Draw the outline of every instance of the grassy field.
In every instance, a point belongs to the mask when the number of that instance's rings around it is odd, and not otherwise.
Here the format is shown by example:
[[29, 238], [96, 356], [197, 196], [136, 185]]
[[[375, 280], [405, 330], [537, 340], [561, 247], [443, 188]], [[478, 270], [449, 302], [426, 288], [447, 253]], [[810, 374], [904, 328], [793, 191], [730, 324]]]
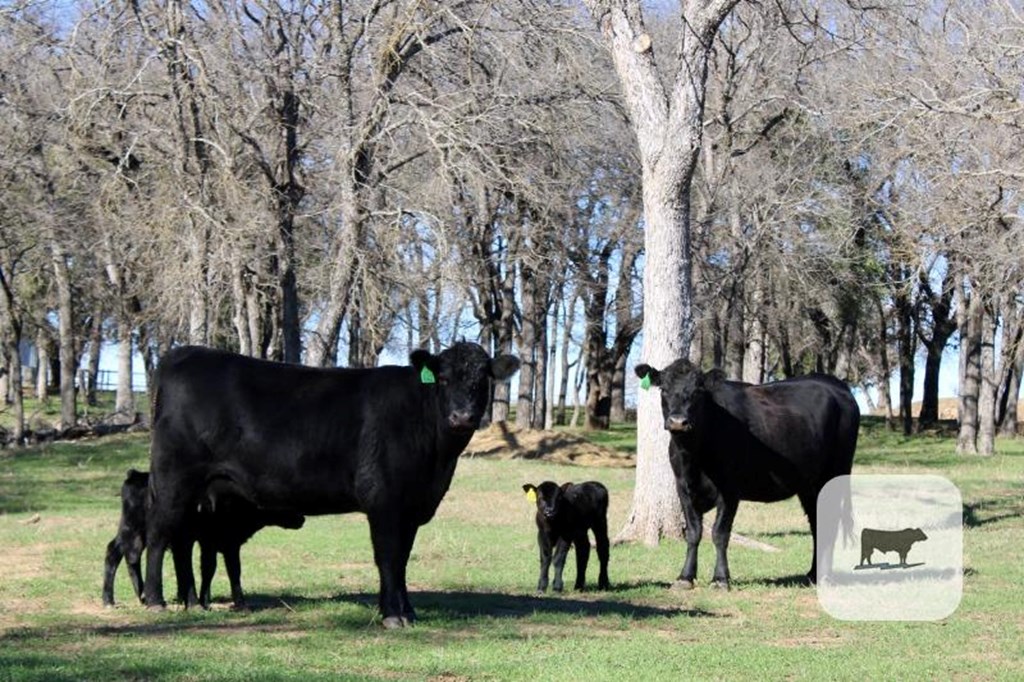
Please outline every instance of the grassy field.
[[[836, 621], [820, 609], [813, 589], [794, 584], [809, 564], [810, 538], [797, 503], [741, 505], [735, 530], [781, 548], [777, 554], [737, 546], [730, 551], [734, 590], [724, 593], [707, 588], [713, 553], [702, 548], [701, 585], [689, 593], [667, 589], [682, 563], [682, 543], [667, 540], [655, 548], [629, 545], [612, 547], [612, 591], [534, 596], [537, 565], [532, 510], [519, 488], [525, 482], [601, 479], [612, 492], [611, 527], [621, 527], [631, 498], [633, 470], [573, 467], [536, 461], [463, 460], [434, 521], [420, 531], [408, 571], [420, 623], [403, 631], [383, 631], [375, 612], [377, 582], [365, 519], [360, 515], [314, 518], [301, 531], [265, 530], [243, 548], [243, 578], [254, 610], [241, 614], [227, 609], [227, 581], [222, 568], [214, 584], [214, 610], [151, 613], [134, 603], [125, 573], [118, 574], [117, 609], [100, 607], [102, 559], [120, 513], [117, 491], [128, 466], [147, 467], [147, 440], [141, 435], [0, 453], [0, 680], [532, 680], [554, 678], [595, 680], [724, 679], [862, 680], [871, 679], [1024, 679], [1024, 442], [999, 442], [1001, 454], [989, 459], [955, 457], [951, 440], [925, 436], [907, 440], [874, 426], [865, 429], [855, 468], [860, 472], [930, 472], [947, 476], [961, 488], [965, 505], [965, 581], [960, 609], [943, 621], [877, 623]], [[630, 429], [618, 429], [607, 437], [619, 448], [630, 448]], [[173, 588], [171, 561], [166, 562], [166, 583]]]

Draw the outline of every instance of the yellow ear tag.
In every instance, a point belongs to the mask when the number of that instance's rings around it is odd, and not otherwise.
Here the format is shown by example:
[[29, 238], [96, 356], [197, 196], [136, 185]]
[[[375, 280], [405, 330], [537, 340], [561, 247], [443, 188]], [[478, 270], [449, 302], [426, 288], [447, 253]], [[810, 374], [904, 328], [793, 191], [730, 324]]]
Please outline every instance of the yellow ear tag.
[[526, 496], [529, 502], [536, 503], [537, 497], [535, 490], [531, 489], [526, 492]]

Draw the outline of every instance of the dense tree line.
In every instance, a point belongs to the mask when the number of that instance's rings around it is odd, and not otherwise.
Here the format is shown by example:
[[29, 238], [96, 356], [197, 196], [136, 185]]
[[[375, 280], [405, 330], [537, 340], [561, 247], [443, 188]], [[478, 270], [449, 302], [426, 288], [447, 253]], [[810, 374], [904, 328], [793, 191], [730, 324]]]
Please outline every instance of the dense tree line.
[[[819, 370], [834, 373], [864, 389], [901, 385], [895, 405], [884, 390], [871, 392], [900, 429], [912, 430], [911, 400], [922, 399], [921, 426], [938, 420], [938, 374], [944, 350], [959, 344], [960, 450], [990, 452], [998, 429], [1011, 434], [1024, 364], [1021, 212], [1024, 14], [1016, 0], [877, 3], [868, 8], [832, 1], [643, 3], [509, 0], [316, 2], [300, 0], [189, 3], [178, 0], [72, 4], [25, 0], [0, 5], [0, 312], [5, 394], [20, 425], [23, 392], [60, 393], [63, 427], [74, 421], [78, 372], [95, 377], [102, 342], [120, 342], [118, 411], [134, 413], [130, 381], [133, 348], [150, 371], [162, 351], [177, 343], [201, 343], [260, 357], [323, 366], [367, 366], [413, 347], [437, 348], [464, 336], [523, 359], [517, 392], [499, 385], [492, 415], [532, 429], [566, 420], [575, 393], [591, 429], [625, 417], [627, 357], [659, 323], [680, 332], [680, 352], [752, 383]], [[680, 253], [686, 272], [664, 275], [656, 221], [687, 226]], [[58, 385], [22, 386], [17, 348], [31, 340]], [[924, 358], [924, 395], [912, 395], [918, 356]], [[679, 109], [692, 113], [679, 127], [663, 126]], [[637, 62], [645, 80], [622, 79]]]

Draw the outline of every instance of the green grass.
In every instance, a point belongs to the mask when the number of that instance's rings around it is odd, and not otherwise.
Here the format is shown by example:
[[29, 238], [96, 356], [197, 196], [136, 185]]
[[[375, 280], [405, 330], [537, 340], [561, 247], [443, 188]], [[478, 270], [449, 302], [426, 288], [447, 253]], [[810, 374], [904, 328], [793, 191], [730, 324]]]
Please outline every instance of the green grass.
[[[666, 540], [657, 548], [629, 545], [612, 547], [612, 591], [534, 596], [537, 562], [532, 512], [519, 487], [526, 481], [600, 479], [610, 488], [612, 531], [622, 526], [631, 500], [634, 471], [627, 469], [580, 468], [535, 461], [464, 460], [433, 522], [421, 529], [407, 572], [420, 621], [415, 628], [384, 632], [375, 613], [377, 582], [366, 521], [361, 515], [311, 518], [301, 531], [264, 530], [243, 548], [244, 583], [254, 611], [240, 614], [226, 609], [227, 585], [222, 568], [214, 584], [215, 608], [210, 612], [149, 612], [134, 603], [123, 569], [117, 579], [118, 608], [105, 611], [99, 601], [104, 548], [117, 526], [119, 485], [128, 466], [147, 467], [147, 438], [126, 436], [0, 454], [0, 680], [531, 680], [553, 678], [597, 680], [671, 679], [1020, 679], [1024, 673], [1024, 569], [1019, 548], [1024, 528], [1024, 442], [999, 442], [1001, 454], [989, 459], [955, 457], [952, 440], [930, 437], [905, 439], [881, 430], [865, 430], [855, 469], [860, 472], [930, 472], [945, 475], [962, 488], [966, 509], [964, 594], [959, 610], [942, 622], [838, 622], [820, 610], [814, 591], [785, 579], [806, 572], [811, 543], [797, 503], [741, 504], [735, 530], [780, 547], [778, 554], [734, 546], [730, 556], [735, 588], [725, 594], [705, 587], [711, 570], [710, 546], [702, 548], [701, 586], [683, 594], [667, 588], [682, 564], [682, 543]], [[600, 436], [629, 448], [630, 427]], [[173, 569], [167, 561], [165, 583], [173, 587]]]

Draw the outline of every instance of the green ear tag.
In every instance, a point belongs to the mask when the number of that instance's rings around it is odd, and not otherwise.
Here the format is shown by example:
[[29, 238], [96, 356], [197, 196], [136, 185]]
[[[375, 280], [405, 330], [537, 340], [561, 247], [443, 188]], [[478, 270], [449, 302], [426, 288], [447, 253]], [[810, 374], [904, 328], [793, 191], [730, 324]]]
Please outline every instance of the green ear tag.
[[639, 385], [642, 389], [647, 390], [651, 387], [651, 378], [650, 373], [646, 373], [641, 380]]
[[420, 373], [420, 377], [421, 383], [426, 384], [436, 384], [436, 378], [433, 372], [427, 366], [423, 366]]

